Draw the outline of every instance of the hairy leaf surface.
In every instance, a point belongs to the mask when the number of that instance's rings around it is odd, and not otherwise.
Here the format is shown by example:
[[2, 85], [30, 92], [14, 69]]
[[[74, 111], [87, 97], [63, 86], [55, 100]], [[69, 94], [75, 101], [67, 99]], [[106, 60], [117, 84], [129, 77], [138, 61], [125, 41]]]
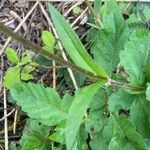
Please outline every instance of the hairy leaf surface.
[[104, 5], [103, 11], [102, 15], [104, 28], [97, 31], [96, 39], [95, 40], [92, 47], [91, 46], [91, 51], [94, 55], [94, 58], [97, 63], [104, 68], [105, 71], [109, 73], [110, 77], [111, 76], [113, 71], [117, 66], [119, 62], [119, 52], [123, 49], [124, 45], [128, 38], [129, 34], [128, 28], [125, 22], [117, 5], [115, 5], [116, 7], [110, 9], [110, 6], [114, 7], [113, 6], [112, 2], [108, 2], [108, 5]]
[[64, 111], [63, 107], [63, 103], [58, 94], [54, 89], [50, 88], [46, 88], [41, 84], [25, 83], [21, 83], [13, 86], [10, 90], [11, 94], [13, 98], [17, 103], [18, 105], [22, 107], [22, 110], [28, 113], [29, 117], [36, 119], [37, 119], [41, 122], [46, 125], [54, 125], [60, 122], [66, 118], [67, 112]]
[[120, 65], [124, 67], [125, 70], [129, 76], [128, 81], [132, 82], [133, 83], [139, 84], [143, 84], [143, 81], [144, 83], [146, 77], [145, 72], [147, 64], [147, 61], [150, 50], [150, 34], [148, 31], [144, 30], [141, 30], [134, 32], [131, 36], [129, 41], [125, 44], [125, 48], [120, 54]]
[[42, 124], [39, 124], [39, 122], [35, 120], [29, 119], [28, 121], [27, 119], [26, 125], [23, 132], [23, 137], [22, 135], [20, 142], [19, 140], [20, 147], [21, 145], [21, 150], [29, 150], [33, 149], [44, 150], [49, 150], [50, 144], [51, 143], [47, 140], [44, 140], [48, 137], [50, 128], [48, 128], [50, 127]]
[[117, 130], [115, 132], [117, 133], [115, 133], [116, 135], [115, 136], [120, 138], [115, 139], [118, 140], [115, 142], [120, 142], [119, 147], [121, 148], [121, 145], [120, 144], [124, 144], [122, 146], [126, 146], [125, 142], [126, 143], [130, 143], [135, 149], [140, 150], [145, 150], [147, 149], [146, 145], [143, 140], [141, 136], [136, 130], [129, 120], [122, 116], [118, 116], [115, 114], [111, 114], [111, 116], [114, 122], [114, 124]]

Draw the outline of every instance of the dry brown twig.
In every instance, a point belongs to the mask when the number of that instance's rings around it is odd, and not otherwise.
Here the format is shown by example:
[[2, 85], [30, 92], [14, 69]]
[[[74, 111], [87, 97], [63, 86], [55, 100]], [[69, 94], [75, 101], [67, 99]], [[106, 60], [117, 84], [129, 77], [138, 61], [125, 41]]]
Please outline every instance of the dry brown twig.
[[9, 149], [8, 142], [8, 126], [7, 113], [7, 103], [6, 94], [6, 90], [4, 87], [3, 91], [3, 95], [4, 107], [4, 128], [5, 142], [5, 150], [8, 150]]
[[[17, 32], [28, 18], [36, 7], [39, 3], [38, 1], [37, 1], [27, 14], [24, 18], [16, 28], [14, 31], [15, 32]], [[11, 40], [11, 37], [9, 37], [6, 41], [1, 51], [0, 52], [0, 57], [2, 55], [8, 45]]]

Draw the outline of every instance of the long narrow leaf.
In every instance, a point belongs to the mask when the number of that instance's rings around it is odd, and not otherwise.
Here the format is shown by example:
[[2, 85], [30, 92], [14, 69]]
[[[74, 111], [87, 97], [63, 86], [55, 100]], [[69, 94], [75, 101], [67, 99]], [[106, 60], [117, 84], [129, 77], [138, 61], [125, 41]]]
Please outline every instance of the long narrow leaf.
[[50, 4], [49, 5], [49, 11], [51, 15], [51, 17], [53, 21], [59, 36], [61, 40], [63, 45], [68, 53], [73, 62], [77, 65], [81, 67], [98, 75], [105, 77], [107, 77], [107, 73], [99, 66], [95, 63], [95, 62], [90, 56], [87, 52], [77, 35], [70, 26], [56, 9]]
[[66, 140], [67, 150], [71, 150], [76, 138], [77, 133], [83, 118], [84, 114], [88, 108], [91, 101], [93, 97], [100, 87], [101, 87], [106, 83], [104, 82], [99, 82], [91, 85], [82, 89], [77, 93], [69, 111], [66, 123]]

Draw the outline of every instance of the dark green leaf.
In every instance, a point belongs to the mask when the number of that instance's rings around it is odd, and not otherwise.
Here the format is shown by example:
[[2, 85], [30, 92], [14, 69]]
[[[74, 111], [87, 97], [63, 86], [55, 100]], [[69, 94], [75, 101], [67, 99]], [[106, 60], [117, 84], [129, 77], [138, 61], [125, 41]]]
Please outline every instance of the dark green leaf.
[[118, 142], [122, 142], [118, 145], [122, 144], [124, 148], [125, 140], [128, 144], [129, 142], [135, 149], [140, 150], [147, 150], [147, 149], [146, 145], [141, 136], [136, 130], [129, 120], [122, 116], [118, 116], [115, 114], [111, 114], [111, 118], [113, 119], [114, 123], [114, 125], [117, 129], [115, 134], [118, 134], [115, 136], [119, 136], [117, 143]]
[[70, 150], [71, 150], [75, 141], [76, 136], [80, 125], [82, 121], [84, 114], [89, 106], [90, 103], [93, 97], [100, 87], [101, 87], [106, 83], [104, 82], [100, 82], [93, 84], [87, 87], [83, 88], [79, 91], [76, 93], [75, 98], [73, 102], [69, 111], [68, 118], [67, 116], [66, 129], [66, 139], [67, 149]]
[[41, 122], [46, 125], [54, 125], [60, 122], [65, 119], [66, 119], [67, 114], [66, 113], [62, 107], [62, 101], [59, 96], [57, 92], [54, 89], [50, 88], [45, 88], [42, 84], [24, 83], [18, 83], [20, 84], [16, 84], [10, 89], [11, 95], [18, 105], [22, 107], [22, 110], [28, 113], [29, 117], [36, 119], [37, 119]]
[[54, 23], [59, 36], [61, 40], [63, 45], [68, 53], [70, 57], [76, 65], [77, 65], [87, 70], [99, 75], [107, 77], [107, 73], [100, 67], [95, 62], [90, 56], [87, 52], [80, 40], [76, 34], [70, 26], [65, 20], [51, 4], [49, 4], [49, 11], [51, 15], [52, 19]]
[[123, 90], [121, 89], [111, 95], [109, 98], [108, 103], [110, 113], [111, 112], [116, 112], [120, 109], [130, 110], [129, 109], [133, 101], [135, 96], [127, 93]]
[[133, 82], [131, 83], [141, 84], [145, 81], [145, 77], [146, 78], [144, 73], [145, 73], [147, 63], [147, 59], [150, 51], [150, 46], [149, 48], [150, 42], [150, 35], [148, 31], [144, 30], [140, 30], [135, 32], [131, 35], [130, 40], [125, 44], [125, 48], [124, 51], [121, 51], [120, 56], [120, 65], [124, 67], [125, 71], [127, 72], [129, 76], [128, 81]]
[[47, 140], [44, 140], [48, 137], [50, 128], [47, 126], [41, 124], [37, 121], [35, 120], [31, 120], [31, 119], [27, 121], [26, 126], [24, 129], [23, 136], [22, 136], [20, 141], [19, 143], [21, 147], [21, 150], [34, 150], [32, 149], [36, 150], [34, 149], [41, 150], [49, 150], [50, 144], [51, 143]]
[[102, 15], [104, 28], [97, 31], [97, 35], [93, 35], [96, 36], [96, 40], [94, 42], [92, 48], [91, 46], [91, 51], [94, 55], [94, 58], [99, 65], [103, 67], [105, 71], [109, 73], [110, 77], [116, 68], [119, 63], [119, 54], [122, 49], [123, 49], [124, 45], [127, 40], [129, 35], [129, 31], [127, 26], [117, 6], [115, 5], [116, 7], [110, 9], [109, 7], [114, 5], [112, 3], [110, 6], [104, 5], [103, 8], [105, 10]]

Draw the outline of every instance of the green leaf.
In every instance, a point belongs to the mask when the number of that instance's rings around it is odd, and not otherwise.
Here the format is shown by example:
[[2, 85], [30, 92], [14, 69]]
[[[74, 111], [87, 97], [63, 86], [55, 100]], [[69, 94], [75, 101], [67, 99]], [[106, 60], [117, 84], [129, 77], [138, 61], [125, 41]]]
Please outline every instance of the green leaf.
[[47, 31], [42, 31], [42, 40], [46, 47], [44, 47], [44, 49], [51, 52], [52, 51], [56, 41], [55, 40], [55, 39], [51, 32]]
[[150, 100], [150, 84], [147, 88], [146, 93], [146, 98], [149, 102]]
[[31, 79], [33, 79], [33, 75], [31, 74], [30, 73], [35, 70], [35, 67], [30, 65], [26, 65], [26, 67], [25, 65], [21, 71], [21, 79], [25, 81], [27, 81]]
[[32, 60], [30, 52], [24, 52], [22, 53], [21, 62], [18, 64], [23, 65], [24, 65], [28, 63], [32, 62]]
[[55, 125], [62, 121], [63, 120], [65, 120], [67, 115], [64, 111], [62, 107], [62, 101], [59, 96], [57, 92], [54, 89], [50, 88], [45, 88], [42, 84], [24, 83], [18, 83], [20, 84], [15, 84], [10, 90], [11, 95], [13, 99], [17, 102], [18, 105], [22, 107], [22, 110], [28, 113], [29, 117], [34, 118], [32, 119], [37, 119], [42, 123], [46, 125]]
[[145, 72], [147, 63], [147, 59], [150, 51], [150, 46], [149, 48], [150, 42], [150, 35], [149, 31], [145, 30], [139, 30], [135, 32], [131, 35], [130, 40], [125, 44], [125, 48], [124, 51], [121, 51], [120, 56], [120, 65], [123, 66], [126, 72], [129, 76], [128, 81], [137, 84], [143, 84], [145, 80]]
[[132, 123], [136, 128], [136, 129], [142, 136], [145, 140], [146, 142], [149, 141], [150, 141], [150, 125], [149, 127], [150, 121], [150, 102], [146, 100], [145, 95], [137, 95], [133, 100], [133, 102], [130, 108], [130, 114], [129, 118]]
[[20, 60], [19, 59], [17, 55], [17, 53], [14, 49], [10, 48], [7, 48], [6, 51], [7, 59], [12, 62], [15, 63], [16, 63]]
[[107, 73], [99, 66], [95, 63], [95, 62], [90, 56], [87, 52], [80, 40], [76, 34], [70, 26], [65, 20], [54, 7], [50, 4], [49, 5], [49, 11], [51, 15], [53, 21], [59, 36], [61, 40], [64, 47], [75, 64], [81, 67], [98, 75], [100, 75], [106, 77], [107, 77]]
[[105, 115], [103, 114], [105, 114], [105, 110], [103, 109], [95, 109], [97, 110], [92, 110], [90, 111], [87, 119], [85, 123], [86, 131], [90, 132], [88, 133], [93, 133], [98, 132], [102, 129], [105, 124], [106, 120], [105, 120], [107, 116]]
[[[102, 16], [103, 20], [102, 20], [104, 27], [101, 29], [97, 30], [95, 34], [94, 35], [95, 39], [93, 44], [91, 48], [91, 52], [92, 52], [94, 56], [94, 60], [96, 61], [98, 65], [101, 65], [103, 69], [107, 72], [108, 72], [109, 76], [112, 76], [114, 70], [115, 70], [119, 63], [119, 54], [122, 49], [123, 49], [124, 45], [126, 42], [130, 33], [126, 24], [117, 5], [116, 4], [114, 8], [110, 8], [108, 7], [113, 6], [113, 4], [106, 6], [107, 2], [103, 7], [104, 12], [103, 10]], [[93, 32], [92, 29], [91, 32]], [[88, 33], [91, 34], [93, 33]]]
[[15, 67], [8, 68], [8, 69], [5, 74], [4, 79], [4, 84], [8, 89], [11, 88], [12, 85], [16, 83], [19, 83], [20, 81], [20, 68], [17, 66]]
[[115, 127], [117, 128], [116, 133], [117, 131], [116, 135], [117, 134], [116, 136], [120, 136], [119, 137], [117, 142], [120, 142], [124, 145], [122, 142], [125, 142], [126, 140], [126, 142], [131, 144], [135, 149], [140, 150], [147, 150], [146, 144], [144, 142], [141, 136], [136, 130], [129, 120], [122, 116], [118, 116], [115, 114], [111, 114], [111, 117], [114, 122]]
[[129, 110], [130, 107], [132, 103], [135, 96], [127, 93], [123, 90], [121, 89], [111, 95], [108, 100], [108, 108], [110, 112], [116, 112], [121, 109], [128, 110]]
[[144, 21], [142, 22], [147, 22], [147, 24], [150, 20], [150, 14], [149, 16], [150, 12], [150, 7], [149, 3], [140, 3], [142, 4], [137, 4], [137, 10], [138, 8], [137, 15], [138, 19]]
[[94, 3], [94, 10], [98, 17], [100, 17], [101, 13], [100, 10], [101, 12], [101, 6], [102, 0], [95, 0]]
[[26, 125], [24, 129], [23, 134], [20, 141], [19, 140], [20, 147], [21, 145], [21, 150], [34, 150], [32, 149], [36, 150], [34, 149], [41, 150], [49, 150], [50, 144], [49, 140], [48, 142], [48, 137], [50, 128], [51, 127], [40, 124], [38, 121], [30, 119], [28, 121], [27, 119]]
[[150, 51], [147, 58], [146, 67], [145, 73], [146, 77], [146, 80], [149, 81], [150, 81]]
[[55, 142], [62, 143], [60, 144], [65, 144], [65, 123], [67, 122], [62, 122], [60, 123], [56, 126], [55, 131], [52, 135], [49, 136], [49, 139]]
[[104, 82], [99, 82], [94, 84], [93, 84], [87, 87], [83, 88], [79, 91], [76, 94], [73, 102], [69, 111], [68, 118], [67, 116], [66, 129], [66, 141], [67, 149], [70, 150], [71, 150], [75, 141], [76, 136], [81, 123], [83, 118], [84, 114], [89, 106], [90, 103], [93, 97], [100, 87], [101, 87], [106, 83]]
[[109, 143], [111, 139], [113, 130], [112, 121], [109, 117], [108, 119], [106, 119], [107, 124], [106, 122], [106, 124], [101, 131], [97, 132], [93, 134], [92, 133], [92, 138], [90, 142], [90, 146], [92, 150], [107, 150], [108, 148]]

